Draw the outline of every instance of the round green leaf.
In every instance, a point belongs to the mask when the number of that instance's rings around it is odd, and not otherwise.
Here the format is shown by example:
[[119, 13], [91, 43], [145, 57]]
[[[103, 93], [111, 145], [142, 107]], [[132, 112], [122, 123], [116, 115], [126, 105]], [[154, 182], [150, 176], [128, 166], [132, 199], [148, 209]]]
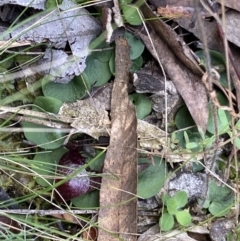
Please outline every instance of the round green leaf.
[[[90, 163], [89, 167], [92, 171], [101, 172], [104, 162], [106, 154], [107, 153], [102, 153], [94, 162], [90, 162], [92, 161], [92, 156], [90, 159], [88, 155], [87, 158], [86, 162], [88, 165], [89, 161]], [[103, 151], [97, 150], [96, 151], [96, 156], [100, 154]], [[85, 156], [87, 155], [83, 153], [82, 155]]]
[[93, 51], [91, 54], [91, 59], [97, 59], [102, 62], [108, 62], [114, 52], [114, 49], [109, 49], [110, 46], [107, 44], [105, 43], [100, 45], [97, 47], [102, 49], [102, 51]]
[[187, 226], [191, 224], [191, 218], [192, 220], [190, 213], [184, 210], [182, 211], [177, 211], [175, 215], [176, 215], [176, 218], [179, 224], [183, 226]]
[[[215, 66], [218, 71], [219, 69], [219, 72], [222, 72], [226, 70], [225, 65], [225, 60], [223, 55], [219, 52], [213, 50], [209, 50], [210, 58], [211, 58], [211, 62], [213, 69]], [[199, 50], [194, 53], [200, 58], [201, 62], [201, 63], [206, 69], [206, 63], [205, 58], [206, 60], [204, 50]]]
[[215, 181], [211, 180], [210, 182], [209, 189], [209, 198], [208, 198], [210, 202], [209, 209], [210, 213], [215, 216], [220, 217], [226, 215], [229, 211], [234, 202], [234, 196], [231, 190], [226, 186], [219, 186]]
[[131, 33], [127, 32], [126, 31], [125, 36], [126, 38], [130, 47], [130, 59], [132, 60], [136, 59], [140, 56], [141, 56], [144, 50], [145, 46], [141, 40], [136, 38], [137, 37], [134, 37]]
[[141, 25], [142, 23], [142, 21], [139, 15], [139, 13], [136, 6], [132, 5], [122, 5], [121, 7], [124, 17], [129, 24], [134, 25]]
[[[142, 56], [139, 56], [139, 57], [133, 60], [132, 61], [132, 65], [130, 69], [130, 72], [133, 73], [141, 68], [143, 63], [143, 59]], [[109, 67], [112, 74], [115, 75], [115, 53], [113, 53], [109, 61]]]
[[112, 74], [115, 75], [115, 53], [112, 53], [111, 57], [109, 61], [109, 68]]
[[212, 202], [209, 206], [209, 211], [213, 216], [218, 217], [222, 217], [226, 215], [230, 210], [233, 204], [233, 198], [232, 198], [228, 200], [227, 199], [225, 203], [223, 202], [215, 202], [217, 201]]
[[[21, 124], [23, 128], [24, 134], [27, 139], [28, 140], [33, 143], [45, 149], [54, 149], [58, 148], [63, 145], [65, 139], [64, 137], [64, 133], [61, 132], [61, 130], [54, 130], [54, 131], [50, 128], [40, 125], [28, 122], [21, 122]], [[39, 128], [45, 128], [45, 130], [43, 131], [38, 131]], [[30, 127], [30, 132], [29, 130]]]
[[142, 56], [139, 56], [139, 57], [133, 60], [132, 61], [132, 65], [130, 69], [130, 72], [133, 73], [141, 68], [143, 63], [143, 59]]
[[140, 119], [144, 119], [146, 117], [150, 114], [152, 109], [152, 105], [151, 101], [146, 95], [138, 93], [135, 93], [131, 95], [130, 94], [130, 98], [135, 106], [136, 106], [136, 110], [137, 118]]
[[39, 97], [36, 97], [33, 103], [34, 104], [40, 107], [46, 111], [49, 112], [57, 114], [59, 111], [59, 110], [63, 103], [61, 100], [51, 97], [37, 96]]
[[175, 196], [174, 197], [174, 198], [177, 202], [177, 208], [181, 208], [185, 206], [186, 205], [188, 201], [188, 197], [186, 192], [184, 191], [181, 191], [177, 192]]
[[50, 82], [45, 77], [42, 82], [42, 88], [44, 96], [48, 97], [52, 97], [60, 100], [63, 102], [74, 102], [84, 97], [89, 89], [90, 89], [90, 83], [85, 80], [83, 82], [83, 80], [81, 76], [75, 76], [69, 83], [65, 84], [54, 82]]
[[[22, 128], [23, 126], [23, 131], [25, 136], [28, 140], [45, 149], [55, 149], [61, 146], [65, 140], [64, 135], [66, 135], [60, 131], [62, 130], [54, 130], [45, 126], [33, 123], [27, 122], [21, 122]], [[37, 105], [48, 112], [57, 113], [62, 104], [63, 103], [59, 100], [51, 97], [37, 97], [33, 103]], [[43, 129], [45, 130], [39, 130], [39, 128]], [[36, 107], [33, 109], [37, 109]]]
[[164, 213], [161, 217], [159, 221], [159, 225], [161, 230], [166, 232], [172, 229], [174, 225], [174, 219], [172, 215], [168, 213]]
[[78, 197], [71, 199], [72, 202], [74, 206], [80, 208], [89, 209], [99, 207], [99, 192], [98, 190], [94, 190], [94, 191], [89, 192], [82, 195]]
[[[219, 52], [212, 50], [210, 50], [209, 53], [210, 55], [212, 68], [214, 68], [220, 74], [220, 78], [219, 81], [221, 84], [223, 86], [227, 88], [228, 88], [227, 76], [226, 72], [225, 59], [223, 55]], [[195, 54], [199, 57], [201, 61], [201, 65], [205, 67], [206, 69], [206, 64], [204, 50], [200, 50], [195, 52]], [[233, 85], [232, 86], [233, 88]]]
[[95, 55], [90, 55], [89, 57], [88, 55], [86, 62], [86, 66], [87, 66], [82, 74], [84, 80], [88, 83], [97, 87], [98, 86], [104, 85], [110, 79], [112, 75], [110, 70], [109, 67], [109, 63], [107, 62], [103, 62], [98, 59], [93, 56]]
[[167, 202], [167, 209], [170, 214], [175, 214], [177, 211], [178, 207], [178, 203], [176, 199], [174, 198], [170, 198]]
[[175, 119], [175, 123], [178, 129], [183, 129], [188, 127], [196, 125], [195, 124], [195, 123], [187, 107], [185, 106], [184, 106], [180, 108], [176, 114]]
[[154, 165], [152, 164], [147, 168], [140, 172], [138, 178], [138, 196], [145, 199], [149, 198], [153, 196], [158, 193], [163, 186], [164, 185], [167, 174], [167, 168], [164, 161], [159, 157], [154, 157]]
[[[61, 147], [62, 148], [59, 148], [47, 153], [40, 153], [36, 154], [31, 165], [31, 169], [39, 174], [43, 176], [46, 175], [54, 176], [55, 174], [56, 165], [63, 154], [67, 152], [67, 149], [65, 149]], [[47, 179], [43, 177], [37, 176], [36, 175], [35, 179], [38, 184], [44, 187], [48, 187], [50, 182], [51, 185], [53, 183], [53, 179]]]

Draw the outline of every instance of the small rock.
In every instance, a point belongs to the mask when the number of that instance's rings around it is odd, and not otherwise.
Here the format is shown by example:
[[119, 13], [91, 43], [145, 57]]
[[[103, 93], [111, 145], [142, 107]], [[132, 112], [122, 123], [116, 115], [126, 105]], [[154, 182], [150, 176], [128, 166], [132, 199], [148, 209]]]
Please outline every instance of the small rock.
[[202, 173], [197, 173], [183, 172], [179, 174], [177, 174], [174, 178], [169, 180], [167, 189], [170, 196], [174, 196], [178, 191], [184, 191], [188, 194], [188, 199], [193, 200], [198, 199], [196, 198], [201, 198], [201, 195], [205, 192], [206, 182], [206, 175]]

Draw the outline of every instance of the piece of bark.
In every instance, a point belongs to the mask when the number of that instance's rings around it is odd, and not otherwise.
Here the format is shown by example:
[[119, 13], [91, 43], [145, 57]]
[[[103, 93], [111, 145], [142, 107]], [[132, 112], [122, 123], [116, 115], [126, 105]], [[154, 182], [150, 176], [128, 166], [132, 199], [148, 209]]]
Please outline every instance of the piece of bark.
[[134, 106], [128, 99], [127, 85], [129, 78], [130, 59], [128, 43], [125, 39], [120, 38], [116, 40], [116, 76], [112, 91], [111, 110], [111, 116], [112, 122], [110, 144], [108, 148], [105, 160], [103, 172], [104, 174], [102, 181], [100, 193], [100, 206], [98, 222], [99, 222], [99, 232], [98, 241], [107, 241], [126, 240], [133, 241], [137, 240], [136, 232], [137, 230], [137, 199], [136, 195], [137, 191], [137, 120]]
[[[159, 33], [157, 26], [160, 20], [155, 20], [149, 21], [148, 27], [149, 33], [156, 50], [155, 52], [152, 45], [146, 32], [135, 30], [136, 34], [139, 35], [145, 44], [145, 45], [157, 60], [156, 51], [163, 67], [163, 68], [174, 84], [177, 90], [180, 94], [184, 100], [197, 126], [201, 127], [204, 132], [206, 129], [208, 118], [208, 106], [207, 93], [205, 88], [201, 81], [201, 79], [188, 68], [180, 60], [178, 55], [177, 58], [171, 50], [173, 48], [168, 45], [172, 46], [173, 41], [169, 39], [168, 44], [167, 44], [164, 36], [162, 40], [162, 34]], [[154, 16], [152, 12], [145, 3], [141, 8], [143, 14], [146, 19], [154, 19]]]

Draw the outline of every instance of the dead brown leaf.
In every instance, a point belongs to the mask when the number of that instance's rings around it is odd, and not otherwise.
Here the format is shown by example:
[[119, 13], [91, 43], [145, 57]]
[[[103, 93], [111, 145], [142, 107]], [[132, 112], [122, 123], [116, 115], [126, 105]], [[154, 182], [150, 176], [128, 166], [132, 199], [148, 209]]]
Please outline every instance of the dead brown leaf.
[[227, 39], [239, 47], [240, 47], [240, 28], [239, 30], [238, 26], [240, 19], [240, 12], [232, 10], [226, 13], [226, 33]]
[[198, 64], [194, 58], [190, 49], [179, 35], [168, 25], [161, 20], [158, 20], [154, 14], [146, 4], [144, 5], [143, 5], [141, 9], [143, 13], [145, 18], [150, 19], [156, 19], [156, 20], [149, 21], [150, 24], [165, 44], [169, 47], [169, 51], [171, 51], [185, 66], [191, 70], [191, 72], [202, 77], [203, 71]]
[[[230, 8], [240, 11], [240, 1], [238, 0], [226, 0], [228, 1], [224, 1], [224, 5]], [[222, 2], [222, 0], [217, 0], [217, 2], [221, 4]]]
[[116, 76], [112, 91], [111, 110], [112, 125], [111, 130], [110, 144], [106, 156], [104, 166], [100, 195], [99, 226], [99, 232], [98, 241], [115, 241], [120, 239], [134, 241], [137, 239], [136, 233], [137, 229], [136, 220], [137, 222], [137, 200], [136, 196], [137, 188], [137, 120], [134, 105], [129, 101], [127, 89], [127, 85], [129, 78], [129, 70], [130, 66], [129, 49], [127, 41], [121, 38], [116, 40], [116, 57], [115, 61], [116, 65]]
[[[180, 38], [173, 35], [169, 33], [162, 33], [161, 31], [167, 32], [169, 28], [167, 26], [164, 30], [160, 30], [158, 26], [165, 24], [158, 20], [151, 20], [148, 25], [150, 36], [152, 40], [163, 67], [166, 72], [175, 85], [177, 90], [183, 98], [196, 124], [204, 130], [206, 130], [206, 127], [208, 119], [208, 103], [206, 90], [199, 77], [193, 73], [201, 72], [196, 66], [189, 56], [190, 52], [183, 43], [181, 44]], [[147, 34], [142, 31], [137, 31], [137, 33], [141, 38], [151, 53], [156, 59], [156, 55], [154, 50]], [[147, 5], [143, 5], [141, 9], [145, 18], [150, 19], [155, 19], [155, 16]], [[181, 51], [177, 45], [182, 47]], [[183, 62], [183, 57], [185, 59]]]
[[[189, 23], [183, 18], [176, 20], [180, 26], [188, 30], [188, 31], [193, 33], [202, 42], [206, 41], [207, 45], [209, 49], [218, 51], [225, 55], [225, 52], [222, 39], [220, 37], [218, 30], [217, 22], [215, 20], [210, 22], [208, 21], [202, 21], [201, 24], [198, 20], [194, 28], [189, 28]], [[230, 61], [229, 66], [229, 68], [232, 80], [233, 83], [236, 90], [237, 106], [239, 111], [240, 109], [240, 84], [238, 76], [236, 72], [232, 63]], [[229, 44], [232, 53], [233, 59], [234, 59], [236, 63], [240, 61], [240, 54], [239, 49], [235, 46]], [[227, 11], [226, 15], [227, 17], [228, 13]]]

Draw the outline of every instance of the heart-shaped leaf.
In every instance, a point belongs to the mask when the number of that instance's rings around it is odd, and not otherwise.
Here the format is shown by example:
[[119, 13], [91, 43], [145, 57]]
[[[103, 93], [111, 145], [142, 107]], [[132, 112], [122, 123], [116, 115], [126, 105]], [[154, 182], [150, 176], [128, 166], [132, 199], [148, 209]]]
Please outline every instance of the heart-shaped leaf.
[[168, 213], [164, 213], [161, 217], [159, 221], [159, 225], [161, 229], [161, 230], [166, 232], [172, 229], [174, 225], [174, 219], [173, 215], [172, 215]]
[[109, 63], [100, 61], [96, 56], [96, 54], [94, 54], [87, 57], [86, 64], [87, 66], [82, 74], [83, 78], [86, 82], [92, 84], [90, 85], [99, 86], [104, 85], [111, 77], [112, 76], [111, 72], [109, 68]]
[[190, 213], [184, 210], [182, 211], [177, 211], [175, 215], [176, 215], [176, 218], [179, 224], [183, 226], [187, 226], [191, 224], [191, 218], [192, 220]]
[[221, 217], [227, 214], [230, 210], [234, 202], [234, 196], [231, 190], [226, 186], [219, 186], [215, 181], [211, 180], [210, 182], [209, 193], [209, 202], [210, 200], [209, 210], [211, 214], [217, 217]]
[[186, 192], [184, 191], [179, 191], [179, 193], [178, 191], [174, 197], [176, 199], [177, 203], [177, 207], [178, 209], [183, 207], [187, 204], [188, 200], [188, 197]]
[[94, 190], [94, 191], [89, 192], [78, 197], [71, 199], [72, 202], [75, 207], [89, 209], [99, 207], [99, 192], [98, 190]]
[[[35, 155], [33, 161], [31, 165], [32, 166], [32, 170], [36, 172], [40, 175], [42, 176], [47, 175], [54, 176], [55, 174], [56, 165], [61, 157], [61, 156], [67, 152], [67, 150], [63, 148], [59, 148], [47, 153], [39, 153]], [[38, 184], [44, 187], [48, 187], [50, 182], [52, 184], [54, 179], [53, 178], [49, 179], [43, 178], [45, 177], [36, 176], [35, 179]]]
[[145, 46], [141, 40], [139, 39], [138, 39], [130, 33], [128, 32], [126, 32], [125, 35], [126, 38], [130, 47], [130, 59], [132, 60], [136, 59], [140, 56], [141, 56], [144, 50]]
[[48, 78], [43, 79], [42, 84], [42, 88], [44, 96], [49, 97], [53, 97], [62, 101], [63, 102], [74, 102], [84, 97], [86, 94], [90, 89], [91, 84], [85, 80], [83, 80], [81, 76], [75, 76], [70, 82], [65, 84], [54, 82], [49, 82]]
[[[40, 107], [46, 111], [49, 112], [57, 114], [59, 110], [63, 103], [61, 100], [51, 97], [39, 96], [37, 97], [36, 97], [33, 103], [34, 104]], [[38, 110], [40, 109], [35, 109]]]
[[[53, 130], [50, 128], [40, 125], [34, 123], [26, 122], [21, 122], [23, 129], [25, 137], [31, 142], [34, 143], [42, 148], [47, 149], [54, 149], [58, 148], [63, 145], [65, 139], [64, 136], [65, 134], [60, 131], [62, 130]], [[44, 131], [41, 129], [45, 127]]]
[[151, 164], [150, 166], [139, 173], [138, 182], [138, 196], [145, 199], [149, 198], [153, 196], [158, 193], [163, 186], [167, 175], [167, 168], [165, 164], [165, 161], [163, 160], [159, 157], [154, 157], [154, 164]]
[[[38, 124], [27, 122], [21, 122], [23, 129], [25, 137], [31, 142], [36, 144], [45, 149], [55, 149], [61, 146], [66, 138], [63, 138], [65, 134], [60, 131], [62, 130], [53, 130], [50, 128]], [[62, 103], [60, 100], [50, 97], [37, 97], [34, 102], [34, 104], [49, 112], [54, 113], [58, 113], [60, 107], [61, 107]], [[39, 109], [35, 107], [34, 110], [38, 110], [39, 112]], [[42, 130], [44, 127], [44, 131]]]
[[[219, 82], [220, 82], [222, 86], [228, 88], [228, 84], [226, 71], [225, 60], [224, 56], [219, 52], [212, 50], [209, 51], [211, 62], [212, 68], [214, 68], [220, 75], [220, 77]], [[206, 69], [206, 64], [204, 51], [203, 50], [200, 50], [195, 52], [195, 54], [199, 57], [201, 61], [201, 65], [205, 67]], [[231, 85], [232, 87], [234, 86], [232, 85]]]
[[132, 65], [130, 69], [130, 72], [133, 73], [141, 68], [143, 64], [143, 60], [142, 56], [139, 56], [139, 57], [133, 60], [132, 61]]
[[139, 13], [136, 6], [132, 5], [122, 5], [121, 8], [123, 12], [124, 17], [129, 24], [134, 25], [141, 25], [142, 23], [142, 21], [139, 15]]
[[177, 211], [178, 207], [178, 203], [176, 199], [174, 198], [170, 198], [167, 202], [167, 211], [171, 214], [175, 214]]
[[136, 107], [136, 112], [138, 120], [139, 119], [143, 119], [148, 116], [151, 112], [152, 108], [152, 104], [151, 101], [146, 95], [138, 93], [133, 93], [135, 94], [130, 95], [130, 99]]

